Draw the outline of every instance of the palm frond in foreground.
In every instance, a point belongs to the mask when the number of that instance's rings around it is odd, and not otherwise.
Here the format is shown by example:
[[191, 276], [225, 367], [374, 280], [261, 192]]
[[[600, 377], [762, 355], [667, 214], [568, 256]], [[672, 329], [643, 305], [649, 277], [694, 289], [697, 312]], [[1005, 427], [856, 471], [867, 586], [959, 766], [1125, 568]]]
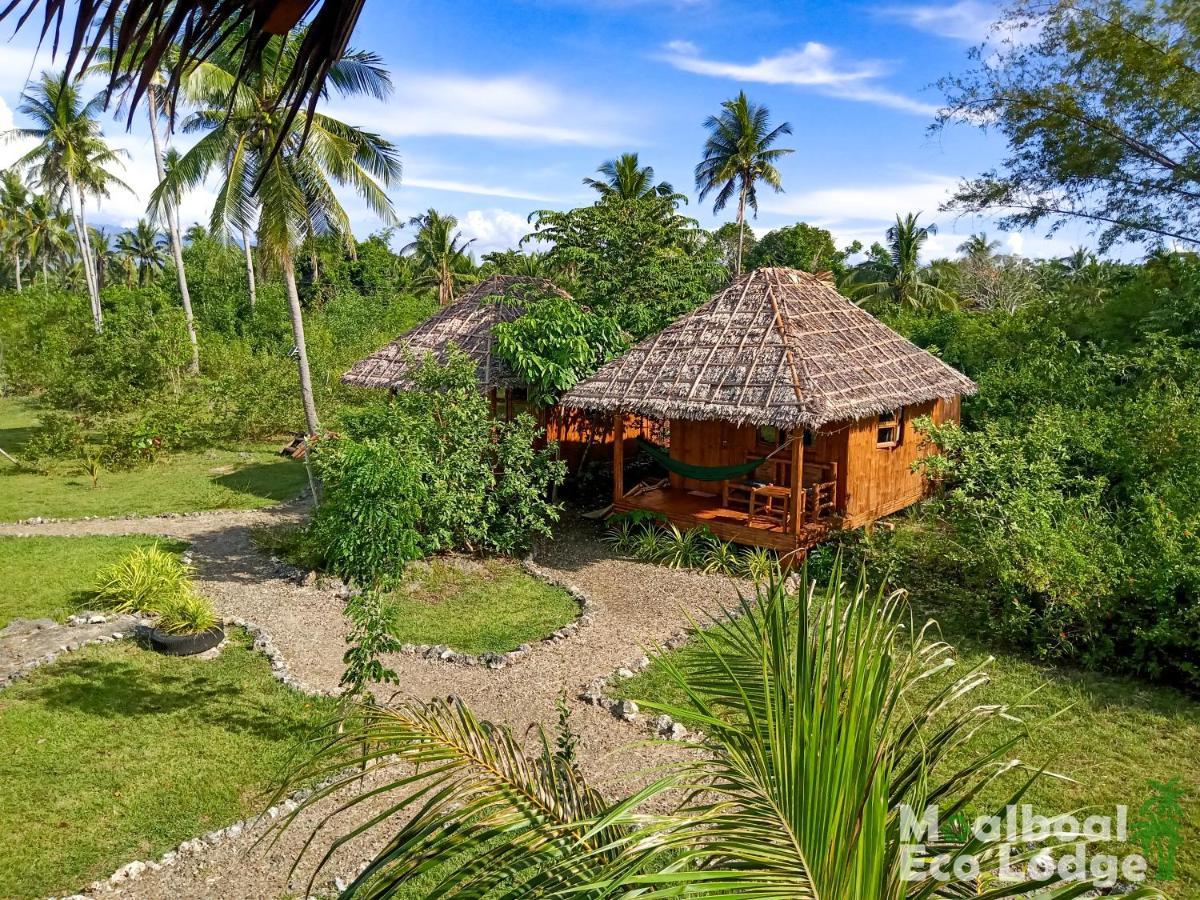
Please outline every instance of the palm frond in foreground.
[[[705, 731], [689, 758], [636, 794], [610, 801], [601, 796], [543, 734], [524, 747], [504, 728], [476, 720], [458, 700], [365, 707], [344, 733], [322, 744], [295, 779], [321, 778], [367, 756], [392, 780], [358, 794], [321, 823], [336, 829], [340, 815], [379, 795], [390, 797], [390, 807], [360, 827], [344, 827], [334, 849], [376, 823], [397, 821], [396, 834], [345, 896], [380, 898], [436, 869], [427, 897], [608, 897], [815, 898], [859, 900], [941, 897], [1077, 897], [1094, 886], [1082, 881], [997, 881], [1000, 846], [972, 833], [927, 838], [923, 858], [944, 855], [950, 880], [905, 879], [901, 810], [937, 805], [941, 821], [980, 805], [983, 790], [1008, 773], [1017, 774], [1007, 803], [1017, 804], [1038, 774], [1022, 775], [1012, 753], [1025, 735], [1010, 728], [988, 741], [992, 728], [1019, 720], [1015, 708], [973, 704], [969, 696], [988, 679], [979, 668], [952, 677], [953, 650], [925, 629], [912, 630], [901, 596], [843, 586], [837, 571], [824, 592], [790, 591], [778, 580], [759, 588], [757, 596], [698, 633], [704, 647], [700, 664], [684, 672], [664, 657], [663, 664], [687, 699], [685, 706], [645, 704], [692, 722]], [[978, 859], [980, 874], [954, 877], [951, 863], [962, 856]], [[354, 782], [350, 775], [307, 799], [306, 808]], [[1028, 861], [1039, 847], [1021, 847], [1017, 861]], [[1077, 844], [1068, 840], [1048, 850], [1071, 852]]]

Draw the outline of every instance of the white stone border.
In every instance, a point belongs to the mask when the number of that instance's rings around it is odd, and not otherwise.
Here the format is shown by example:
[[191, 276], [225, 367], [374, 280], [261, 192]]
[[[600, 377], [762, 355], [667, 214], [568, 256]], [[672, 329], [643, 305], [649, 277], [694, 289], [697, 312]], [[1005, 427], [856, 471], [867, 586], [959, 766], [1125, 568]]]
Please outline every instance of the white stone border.
[[[658, 737], [675, 741], [687, 739], [698, 740], [703, 737], [699, 732], [689, 732], [687, 728], [667, 714], [660, 714], [650, 719], [644, 718], [636, 702], [628, 699], [616, 700], [606, 693], [609, 684], [616, 680], [631, 678], [651, 665], [651, 658], [644, 653], [616, 669], [609, 675], [597, 677], [588, 682], [578, 694], [577, 699], [589, 704], [608, 710], [614, 717], [632, 724], [641, 726]], [[676, 650], [692, 640], [692, 630], [682, 628], [667, 638], [661, 646], [664, 651]]]
[[[576, 618], [550, 634], [506, 652], [487, 652], [477, 655], [464, 653], [444, 644], [403, 644], [398, 652], [402, 655], [463, 667], [485, 667], [492, 670], [499, 670], [513, 665], [542, 646], [556, 644], [573, 637], [582, 629], [592, 624], [596, 613], [595, 605], [582, 590], [556, 573], [537, 564], [531, 552], [519, 561], [523, 571], [539, 581], [564, 590], [578, 606]], [[321, 586], [323, 582], [342, 599], [348, 599], [352, 592], [338, 577], [301, 569], [271, 554], [270, 558], [279, 576], [303, 586]], [[442, 557], [429, 557], [434, 560], [441, 558], [476, 560], [476, 557], [459, 554], [450, 554]]]
[[[63, 900], [83, 900], [112, 891], [148, 872], [155, 872], [174, 864], [182, 857], [197, 857], [226, 842], [234, 840], [250, 831], [272, 823], [279, 818], [292, 812], [313, 793], [331, 784], [347, 772], [339, 772], [312, 787], [297, 790], [278, 804], [255, 816], [249, 817], [183, 842], [156, 859], [134, 860], [118, 868], [107, 879], [94, 881], [83, 892], [67, 896]], [[224, 626], [243, 629], [253, 637], [252, 651], [262, 653], [270, 663], [272, 677], [292, 689], [309, 696], [337, 698], [340, 692], [313, 688], [291, 674], [281, 652], [265, 629], [255, 623], [236, 617], [224, 621]], [[330, 880], [329, 886], [338, 893], [345, 888], [346, 879], [338, 877]], [[352, 878], [364, 869], [369, 861], [363, 863]]]

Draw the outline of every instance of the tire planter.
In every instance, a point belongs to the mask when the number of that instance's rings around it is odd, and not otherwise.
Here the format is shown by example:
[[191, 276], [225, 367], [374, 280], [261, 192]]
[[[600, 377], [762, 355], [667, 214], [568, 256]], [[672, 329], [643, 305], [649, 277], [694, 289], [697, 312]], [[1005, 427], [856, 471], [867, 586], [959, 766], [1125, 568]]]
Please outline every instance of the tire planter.
[[155, 650], [166, 655], [177, 656], [186, 656], [202, 653], [218, 645], [225, 637], [222, 627], [218, 625], [203, 632], [191, 634], [169, 634], [152, 627], [148, 636], [151, 647]]

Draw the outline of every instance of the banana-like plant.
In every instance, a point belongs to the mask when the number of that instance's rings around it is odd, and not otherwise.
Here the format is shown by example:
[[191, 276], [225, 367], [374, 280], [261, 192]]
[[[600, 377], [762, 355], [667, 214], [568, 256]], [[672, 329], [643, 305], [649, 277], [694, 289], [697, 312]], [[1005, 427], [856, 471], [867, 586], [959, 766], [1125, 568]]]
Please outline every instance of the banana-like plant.
[[[942, 820], [981, 806], [982, 792], [1002, 778], [1016, 776], [1007, 804], [1017, 804], [1040, 772], [1022, 773], [1012, 754], [1025, 735], [1010, 728], [990, 742], [981, 740], [990, 727], [1019, 721], [1019, 708], [973, 704], [971, 694], [988, 680], [980, 667], [953, 676], [954, 650], [934, 636], [932, 623], [914, 630], [901, 595], [843, 585], [838, 565], [826, 589], [790, 591], [778, 578], [697, 633], [705, 651], [686, 673], [664, 656], [660, 662], [686, 698], [686, 705], [644, 704], [702, 728], [693, 752], [651, 784], [627, 796], [607, 799], [591, 786], [543, 733], [524, 746], [506, 728], [477, 720], [458, 699], [362, 706], [341, 734], [323, 740], [280, 792], [307, 780], [328, 778], [361, 761], [364, 745], [384, 780], [341, 804], [317, 827], [337, 827], [339, 816], [383, 795], [391, 805], [359, 826], [344, 828], [316, 870], [340, 847], [380, 823], [396, 821], [395, 834], [343, 896], [380, 899], [424, 876], [429, 897], [818, 898], [825, 900], [919, 900], [923, 898], [1036, 896], [1061, 900], [1082, 895], [1094, 886], [1053, 873], [1043, 879], [997, 880], [1001, 848], [987, 832], [925, 838], [924, 860], [941, 855], [948, 880], [906, 877], [902, 810], [937, 806]], [[289, 827], [301, 812], [351, 785], [362, 775], [356, 769], [315, 792], [279, 827]], [[954, 860], [978, 859], [980, 874], [955, 875]], [[1039, 848], [1022, 848], [1018, 858], [1029, 863]], [[1069, 841], [1053, 849], [1073, 851], [1077, 843]], [[1129, 896], [1161, 896], [1144, 888]]]

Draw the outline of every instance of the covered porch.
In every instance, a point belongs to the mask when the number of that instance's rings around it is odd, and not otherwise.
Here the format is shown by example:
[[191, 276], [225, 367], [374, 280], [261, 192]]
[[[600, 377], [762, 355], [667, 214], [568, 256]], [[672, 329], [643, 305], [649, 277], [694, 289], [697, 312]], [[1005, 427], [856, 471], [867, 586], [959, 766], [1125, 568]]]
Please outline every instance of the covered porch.
[[614, 416], [614, 512], [640, 509], [656, 512], [680, 528], [706, 527], [720, 539], [787, 552], [806, 549], [825, 539], [838, 524], [845, 500], [845, 429], [817, 434], [709, 420], [669, 419], [667, 447], [641, 445], [669, 472], [666, 478], [627, 484], [625, 466], [626, 455], [639, 449], [624, 429], [624, 416]]

